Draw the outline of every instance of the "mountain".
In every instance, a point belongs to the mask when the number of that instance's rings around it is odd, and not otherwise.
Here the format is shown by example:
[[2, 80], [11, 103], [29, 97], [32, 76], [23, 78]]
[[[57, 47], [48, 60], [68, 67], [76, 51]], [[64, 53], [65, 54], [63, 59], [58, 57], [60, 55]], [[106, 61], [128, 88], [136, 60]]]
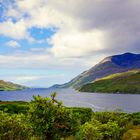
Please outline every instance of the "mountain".
[[109, 93], [139, 93], [140, 95], [140, 69], [136, 69], [138, 70], [133, 70], [126, 72], [114, 74], [108, 76], [97, 80], [97, 81], [92, 82], [94, 83], [89, 83], [82, 86], [79, 90], [83, 92], [92, 92]]
[[4, 80], [0, 80], [0, 91], [5, 91], [18, 90], [24, 89], [27, 87], [23, 86], [9, 82], [3, 81]]
[[82, 73], [73, 79], [69, 82], [65, 84], [61, 85], [57, 85], [54, 87], [69, 87], [78, 88], [83, 85], [91, 82], [97, 79], [107, 76], [111, 74], [113, 74], [121, 72], [125, 72], [129, 70], [140, 68], [140, 54], [127, 53], [123, 53], [125, 54], [111, 56], [107, 57], [104, 59], [99, 63], [94, 66], [90, 69]]

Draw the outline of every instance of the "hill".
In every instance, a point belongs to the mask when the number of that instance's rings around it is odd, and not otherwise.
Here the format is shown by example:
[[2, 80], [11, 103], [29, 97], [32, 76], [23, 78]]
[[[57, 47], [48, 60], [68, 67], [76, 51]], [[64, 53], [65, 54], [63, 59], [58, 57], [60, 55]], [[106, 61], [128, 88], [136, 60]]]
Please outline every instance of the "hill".
[[27, 87], [23, 86], [9, 82], [8, 82], [1, 80], [0, 81], [0, 91], [7, 91], [16, 90], [20, 90], [25, 88]]
[[121, 72], [125, 72], [129, 70], [140, 68], [140, 54], [127, 53], [123, 53], [125, 54], [111, 56], [107, 57], [97, 64], [90, 69], [82, 73], [73, 79], [69, 82], [62, 85], [55, 85], [55, 87], [65, 87], [65, 88], [69, 87], [78, 88], [85, 84], [89, 83], [99, 78], [101, 78], [107, 76], [111, 74], [113, 74]]
[[87, 84], [82, 86], [79, 90], [83, 92], [93, 92], [110, 93], [140, 93], [140, 69], [136, 69], [138, 70], [134, 70], [126, 72], [114, 74], [108, 76], [97, 80], [92, 83]]

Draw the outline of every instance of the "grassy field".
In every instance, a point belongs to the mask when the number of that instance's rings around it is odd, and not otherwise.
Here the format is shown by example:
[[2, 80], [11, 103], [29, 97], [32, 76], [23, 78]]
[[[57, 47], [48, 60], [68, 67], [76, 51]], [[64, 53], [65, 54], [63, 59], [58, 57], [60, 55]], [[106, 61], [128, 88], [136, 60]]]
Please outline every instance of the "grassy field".
[[140, 92], [140, 70], [138, 69], [139, 70], [134, 70], [126, 72], [114, 74], [97, 80], [95, 82], [87, 84], [81, 87], [79, 90], [83, 92], [93, 92], [110, 93], [135, 93], [139, 94]]
[[5, 112], [13, 114], [18, 113], [26, 113], [28, 110], [29, 109], [28, 104], [27, 102], [19, 101], [0, 101], [0, 111], [5, 111]]

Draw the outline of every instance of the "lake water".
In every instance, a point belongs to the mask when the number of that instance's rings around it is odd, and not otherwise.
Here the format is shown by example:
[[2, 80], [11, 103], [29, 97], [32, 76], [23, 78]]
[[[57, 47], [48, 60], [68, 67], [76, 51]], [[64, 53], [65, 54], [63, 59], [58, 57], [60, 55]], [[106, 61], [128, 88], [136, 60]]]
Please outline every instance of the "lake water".
[[140, 111], [140, 95], [136, 94], [112, 94], [94, 93], [84, 93], [78, 92], [72, 89], [43, 89], [39, 88], [41, 89], [29, 89], [18, 91], [0, 91], [0, 100], [7, 101], [29, 101], [31, 100], [33, 95], [40, 95], [43, 97], [50, 96], [50, 93], [55, 91], [59, 94], [57, 94], [57, 99], [61, 100], [65, 106], [70, 106], [85, 107], [89, 107], [96, 111], [102, 111], [107, 110], [109, 111], [117, 109], [122, 109], [122, 111], [129, 112], [136, 112]]

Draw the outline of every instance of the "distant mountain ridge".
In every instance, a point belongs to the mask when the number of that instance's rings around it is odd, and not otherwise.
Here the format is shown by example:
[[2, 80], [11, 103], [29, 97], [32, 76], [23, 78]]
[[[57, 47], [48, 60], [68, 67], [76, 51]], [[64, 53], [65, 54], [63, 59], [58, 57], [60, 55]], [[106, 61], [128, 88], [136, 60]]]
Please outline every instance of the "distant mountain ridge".
[[128, 53], [123, 53], [125, 54], [115, 55], [107, 57], [97, 64], [90, 69], [82, 73], [73, 79], [69, 82], [62, 85], [56, 85], [53, 87], [60, 87], [65, 88], [69, 87], [78, 88], [83, 85], [91, 82], [96, 80], [97, 79], [107, 76], [111, 74], [113, 74], [121, 72], [126, 72], [126, 71], [135, 69], [140, 68], [140, 54]]
[[138, 65], [136, 64], [140, 64], [140, 54], [138, 54], [126, 53], [122, 55], [118, 55], [112, 56], [111, 60], [113, 60], [111, 61], [118, 65], [122, 67], [124, 67], [127, 68], [125, 67], [132, 68], [130, 67], [134, 68], [137, 68]]
[[0, 81], [0, 91], [8, 91], [17, 90], [21, 90], [27, 88], [27, 87], [17, 84], [11, 83], [13, 82], [8, 82], [1, 80]]

